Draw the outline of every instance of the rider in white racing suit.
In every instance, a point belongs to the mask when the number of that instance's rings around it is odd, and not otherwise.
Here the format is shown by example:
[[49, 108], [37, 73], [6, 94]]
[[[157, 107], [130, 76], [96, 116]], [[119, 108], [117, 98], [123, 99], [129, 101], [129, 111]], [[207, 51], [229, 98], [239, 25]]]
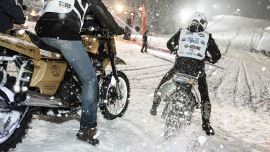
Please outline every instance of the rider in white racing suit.
[[[153, 116], [157, 114], [157, 108], [161, 101], [158, 91], [161, 85], [172, 78], [174, 74], [178, 72], [183, 73], [194, 76], [197, 76], [201, 71], [202, 73], [198, 81], [199, 89], [201, 96], [201, 102], [202, 120], [203, 122], [202, 127], [207, 135], [214, 135], [214, 130], [210, 125], [210, 121], [211, 105], [208, 92], [208, 88], [206, 80], [205, 67], [205, 61], [208, 61], [213, 64], [217, 62], [221, 58], [221, 54], [211, 34], [205, 31], [207, 25], [207, 21], [206, 17], [203, 13], [197, 12], [191, 18], [189, 22], [189, 26], [185, 29], [180, 29], [167, 43], [167, 47], [172, 53], [176, 53], [176, 59], [175, 63], [173, 67], [163, 78], [155, 91], [153, 104], [150, 112]], [[211, 58], [207, 56], [207, 51], [211, 56]]]

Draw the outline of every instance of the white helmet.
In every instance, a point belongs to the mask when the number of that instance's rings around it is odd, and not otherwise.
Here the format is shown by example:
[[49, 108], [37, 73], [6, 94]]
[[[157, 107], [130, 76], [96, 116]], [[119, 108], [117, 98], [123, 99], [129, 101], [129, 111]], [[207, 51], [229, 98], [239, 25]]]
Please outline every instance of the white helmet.
[[188, 24], [189, 27], [194, 26], [196, 26], [198, 29], [200, 25], [202, 29], [203, 28], [204, 31], [207, 27], [208, 22], [205, 14], [201, 12], [195, 12], [191, 17]]

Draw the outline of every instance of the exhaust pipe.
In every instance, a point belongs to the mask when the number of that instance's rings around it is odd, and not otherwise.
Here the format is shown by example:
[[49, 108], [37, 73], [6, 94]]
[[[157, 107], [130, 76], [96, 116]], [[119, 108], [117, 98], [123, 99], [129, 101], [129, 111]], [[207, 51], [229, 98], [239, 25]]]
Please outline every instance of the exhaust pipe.
[[24, 106], [39, 107], [57, 108], [67, 108], [60, 99], [53, 99], [50, 97], [46, 97], [32, 93], [29, 93], [27, 97], [27, 100], [26, 101], [19, 104], [20, 106]]

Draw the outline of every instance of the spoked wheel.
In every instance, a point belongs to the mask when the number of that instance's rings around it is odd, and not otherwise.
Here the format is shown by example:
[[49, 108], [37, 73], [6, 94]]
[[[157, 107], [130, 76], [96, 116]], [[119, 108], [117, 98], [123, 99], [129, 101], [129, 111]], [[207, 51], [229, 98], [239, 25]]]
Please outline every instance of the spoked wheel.
[[167, 103], [166, 103], [162, 116], [165, 120], [165, 131], [164, 135], [166, 139], [170, 139], [176, 135], [178, 131], [180, 131], [181, 128], [186, 125], [189, 125], [192, 117], [193, 111], [194, 113], [195, 102], [186, 92], [179, 90], [175, 90], [166, 100]]
[[118, 117], [122, 117], [126, 111], [129, 103], [130, 91], [130, 85], [127, 77], [123, 72], [119, 71], [118, 72], [118, 76], [119, 82], [117, 85], [113, 86], [109, 86], [107, 90], [106, 100], [107, 100], [105, 104], [104, 105], [100, 107], [103, 115], [106, 119], [112, 120]]
[[[28, 108], [22, 108], [14, 110], [8, 109], [9, 108], [0, 107], [0, 152], [7, 152], [9, 149], [17, 147], [16, 146], [16, 144], [22, 141], [22, 137], [26, 134], [26, 129], [28, 128], [28, 124], [31, 120], [32, 118], [32, 116], [29, 111], [28, 113]], [[4, 98], [0, 96], [0, 102], [4, 102]]]

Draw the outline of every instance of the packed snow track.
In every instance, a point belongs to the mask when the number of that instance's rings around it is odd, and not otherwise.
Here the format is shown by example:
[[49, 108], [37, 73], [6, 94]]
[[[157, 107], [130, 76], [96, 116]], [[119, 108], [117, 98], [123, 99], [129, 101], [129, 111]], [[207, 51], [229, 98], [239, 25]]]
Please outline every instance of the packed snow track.
[[223, 53], [223, 57], [216, 66], [207, 65], [207, 78], [212, 106], [212, 112], [211, 123], [217, 135], [209, 137], [201, 130], [201, 121], [200, 110], [195, 111], [191, 125], [184, 129], [176, 138], [171, 141], [164, 140], [163, 135], [164, 120], [162, 120], [160, 116], [163, 106], [162, 104], [158, 110], [158, 116], [154, 117], [149, 114], [151, 106], [154, 91], [162, 77], [173, 65], [173, 56], [153, 50], [149, 50], [149, 54], [140, 53], [140, 46], [122, 41], [118, 41], [117, 44], [119, 57], [125, 60], [128, 65], [119, 67], [128, 75], [131, 85], [131, 92], [130, 105], [124, 117], [113, 121], [105, 120], [99, 112], [98, 119], [98, 131], [100, 142], [98, 146], [94, 147], [76, 139], [76, 134], [79, 128], [79, 122], [75, 120], [71, 120], [61, 123], [54, 123], [37, 118], [32, 121], [26, 137], [13, 151], [18, 152], [34, 151], [43, 152], [72, 152], [76, 151], [81, 152], [143, 152], [141, 151], [150, 152], [210, 151], [230, 152], [253, 151], [259, 151], [263, 152], [270, 151], [270, 76], [270, 63], [269, 58], [261, 55], [252, 53], [232, 50]]

